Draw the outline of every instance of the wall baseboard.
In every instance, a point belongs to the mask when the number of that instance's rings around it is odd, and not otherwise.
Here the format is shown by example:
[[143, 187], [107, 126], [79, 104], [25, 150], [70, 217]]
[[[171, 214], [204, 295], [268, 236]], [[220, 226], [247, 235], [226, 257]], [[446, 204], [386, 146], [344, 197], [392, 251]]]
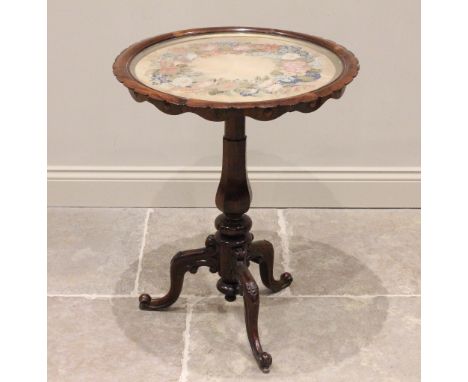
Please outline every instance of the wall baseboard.
[[[249, 176], [253, 193], [252, 207], [289, 207], [372, 208], [420, 208], [420, 167], [322, 167], [318, 168], [304, 167], [249, 167]], [[110, 167], [94, 166], [87, 167], [69, 166], [49, 166], [48, 171], [48, 206], [93, 207], [214, 207], [214, 199], [220, 175], [220, 167], [130, 167], [114, 166]]]

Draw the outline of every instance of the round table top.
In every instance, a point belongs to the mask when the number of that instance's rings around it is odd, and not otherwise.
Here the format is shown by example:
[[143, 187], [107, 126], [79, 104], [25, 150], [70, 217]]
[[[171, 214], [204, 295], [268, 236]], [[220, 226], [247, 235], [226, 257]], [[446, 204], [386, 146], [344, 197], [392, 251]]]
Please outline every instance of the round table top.
[[172, 104], [198, 107], [249, 109], [257, 107], [269, 108], [284, 105], [292, 105], [316, 100], [321, 97], [339, 97], [341, 91], [358, 72], [358, 63], [354, 56], [344, 48], [330, 41], [316, 37], [291, 32], [268, 29], [232, 27], [233, 28], [210, 28], [189, 30], [155, 37], [133, 45], [127, 49], [115, 60], [114, 71], [118, 79], [131, 89], [134, 95]]

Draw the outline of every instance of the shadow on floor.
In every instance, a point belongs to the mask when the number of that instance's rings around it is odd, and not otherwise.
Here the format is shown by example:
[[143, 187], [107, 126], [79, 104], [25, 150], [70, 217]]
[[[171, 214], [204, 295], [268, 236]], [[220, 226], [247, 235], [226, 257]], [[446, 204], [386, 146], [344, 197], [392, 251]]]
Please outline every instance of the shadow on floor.
[[[285, 296], [278, 298], [264, 296], [260, 309], [260, 327], [263, 337], [267, 336], [276, 338], [279, 332], [286, 332], [287, 336], [280, 335], [278, 343], [280, 350], [276, 350], [276, 361], [280, 359], [278, 352], [284, 353], [287, 358], [288, 349], [300, 347], [306, 352], [308, 361], [299, 366], [302, 373], [341, 362], [359, 352], [361, 348], [372, 342], [373, 338], [380, 332], [387, 317], [389, 302], [385, 296], [364, 299], [323, 297], [300, 298], [301, 295], [335, 296], [340, 295], [385, 295], [387, 292], [378, 276], [359, 260], [332, 246], [302, 237], [292, 236], [290, 242], [300, 243], [295, 252], [290, 254], [290, 262], [294, 279], [291, 289], [292, 297]], [[148, 352], [153, 353], [162, 346], [166, 346], [163, 338], [154, 339], [150, 332], [150, 328], [142, 328], [141, 324], [128, 318], [135, 316], [135, 312], [130, 312], [126, 307], [114, 302], [113, 310], [116, 320], [125, 335]], [[229, 304], [220, 299], [202, 299], [195, 307], [192, 320], [198, 319], [194, 316], [215, 313], [214, 321], [223, 322], [223, 314], [228, 315], [225, 320], [242, 323], [242, 331], [244, 317], [242, 299]], [[169, 251], [173, 254], [175, 248], [192, 248], [194, 242], [204, 243], [205, 236], [198, 235], [164, 245], [144, 255], [149, 256]], [[181, 314], [186, 308], [186, 300], [182, 298], [167, 310], [160, 312], [143, 312], [139, 314], [152, 314], [157, 321], [159, 315]], [[210, 279], [197, 275], [185, 274], [193, 279], [192, 286], [197, 282], [208, 284], [200, 289], [210, 288], [212, 294], [216, 293], [215, 284], [219, 276], [210, 274]], [[246, 337], [241, 342], [235, 337], [230, 339], [232, 347], [239, 341], [238, 349], [251, 358]], [[209, 338], [199, 338], [210, 336], [209, 325], [207, 330], [197, 330], [197, 336], [192, 334], [191, 340], [211, 343]], [[120, 281], [128, 279], [128, 273], [135, 270], [136, 265], [132, 264], [116, 285], [116, 290], [120, 290]], [[277, 233], [257, 231], [255, 235], [257, 240]], [[169, 272], [168, 264], [159, 262], [155, 259], [150, 263], [164, 268], [164, 272]], [[281, 270], [281, 259], [276, 257], [275, 274], [278, 278]], [[135, 298], [134, 310], [138, 311], [138, 299]], [[182, 293], [192, 294], [192, 290], [184, 288]], [[168, 278], [164, 281], [155, 279], [153, 284], [158, 285], [158, 281], [167, 283]], [[166, 319], [167, 331], [173, 330]], [[275, 339], [269, 338], [268, 342], [272, 344], [276, 343]], [[258, 266], [252, 263], [250, 268]]]

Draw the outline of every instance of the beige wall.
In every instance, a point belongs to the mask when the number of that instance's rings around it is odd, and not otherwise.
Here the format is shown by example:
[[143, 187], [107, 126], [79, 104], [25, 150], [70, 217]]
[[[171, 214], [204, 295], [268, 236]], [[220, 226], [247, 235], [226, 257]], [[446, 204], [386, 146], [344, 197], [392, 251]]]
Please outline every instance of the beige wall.
[[66, 171], [75, 167], [124, 166], [216, 166], [220, 165], [222, 124], [209, 122], [193, 115], [167, 116], [148, 103], [140, 104], [133, 101], [123, 86], [113, 78], [111, 67], [115, 56], [131, 43], [156, 34], [193, 27], [231, 25], [273, 27], [319, 35], [339, 42], [354, 52], [361, 62], [361, 71], [357, 79], [350, 85], [342, 99], [330, 101], [313, 114], [291, 113], [271, 122], [248, 121], [248, 166], [270, 167], [359, 168], [397, 168], [414, 170], [419, 164], [420, 148], [420, 8], [418, 0], [341, 0], [297, 1], [291, 0], [219, 1], [49, 0], [48, 10], [49, 36], [48, 56], [49, 106], [49, 165]]

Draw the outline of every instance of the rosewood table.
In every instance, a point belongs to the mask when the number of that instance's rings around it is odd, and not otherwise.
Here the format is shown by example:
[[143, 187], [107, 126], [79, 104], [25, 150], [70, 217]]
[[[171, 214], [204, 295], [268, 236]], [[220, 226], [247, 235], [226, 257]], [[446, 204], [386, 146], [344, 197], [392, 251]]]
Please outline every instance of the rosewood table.
[[215, 220], [216, 233], [207, 237], [204, 248], [181, 251], [173, 257], [170, 266], [170, 290], [164, 297], [152, 299], [147, 293], [140, 296], [140, 310], [161, 310], [173, 304], [181, 293], [184, 275], [188, 271], [194, 274], [200, 266], [208, 266], [211, 272], [219, 274], [217, 289], [224, 294], [227, 301], [234, 301], [237, 295], [243, 296], [247, 334], [253, 354], [261, 370], [268, 373], [272, 360], [271, 355], [263, 350], [259, 338], [257, 323], [259, 310], [259, 289], [249, 270], [250, 261], [259, 264], [262, 283], [274, 293], [289, 286], [293, 279], [289, 273], [283, 273], [278, 280], [273, 277], [274, 249], [269, 241], [254, 241], [250, 231], [253, 222], [246, 214], [251, 202], [251, 192], [246, 169], [246, 147], [245, 120], [247, 116], [262, 121], [272, 120], [287, 112], [298, 111], [305, 113], [315, 111], [329, 98], [339, 98], [346, 87], [358, 73], [359, 65], [354, 55], [343, 47], [331, 41], [300, 33], [272, 29], [237, 27], [221, 27], [185, 30], [153, 37], [137, 43], [124, 50], [117, 58], [113, 66], [114, 74], [129, 90], [133, 98], [139, 102], [148, 101], [162, 111], [172, 115], [191, 112], [211, 121], [224, 121], [223, 155], [221, 177], [216, 196], [216, 205], [222, 213]]

